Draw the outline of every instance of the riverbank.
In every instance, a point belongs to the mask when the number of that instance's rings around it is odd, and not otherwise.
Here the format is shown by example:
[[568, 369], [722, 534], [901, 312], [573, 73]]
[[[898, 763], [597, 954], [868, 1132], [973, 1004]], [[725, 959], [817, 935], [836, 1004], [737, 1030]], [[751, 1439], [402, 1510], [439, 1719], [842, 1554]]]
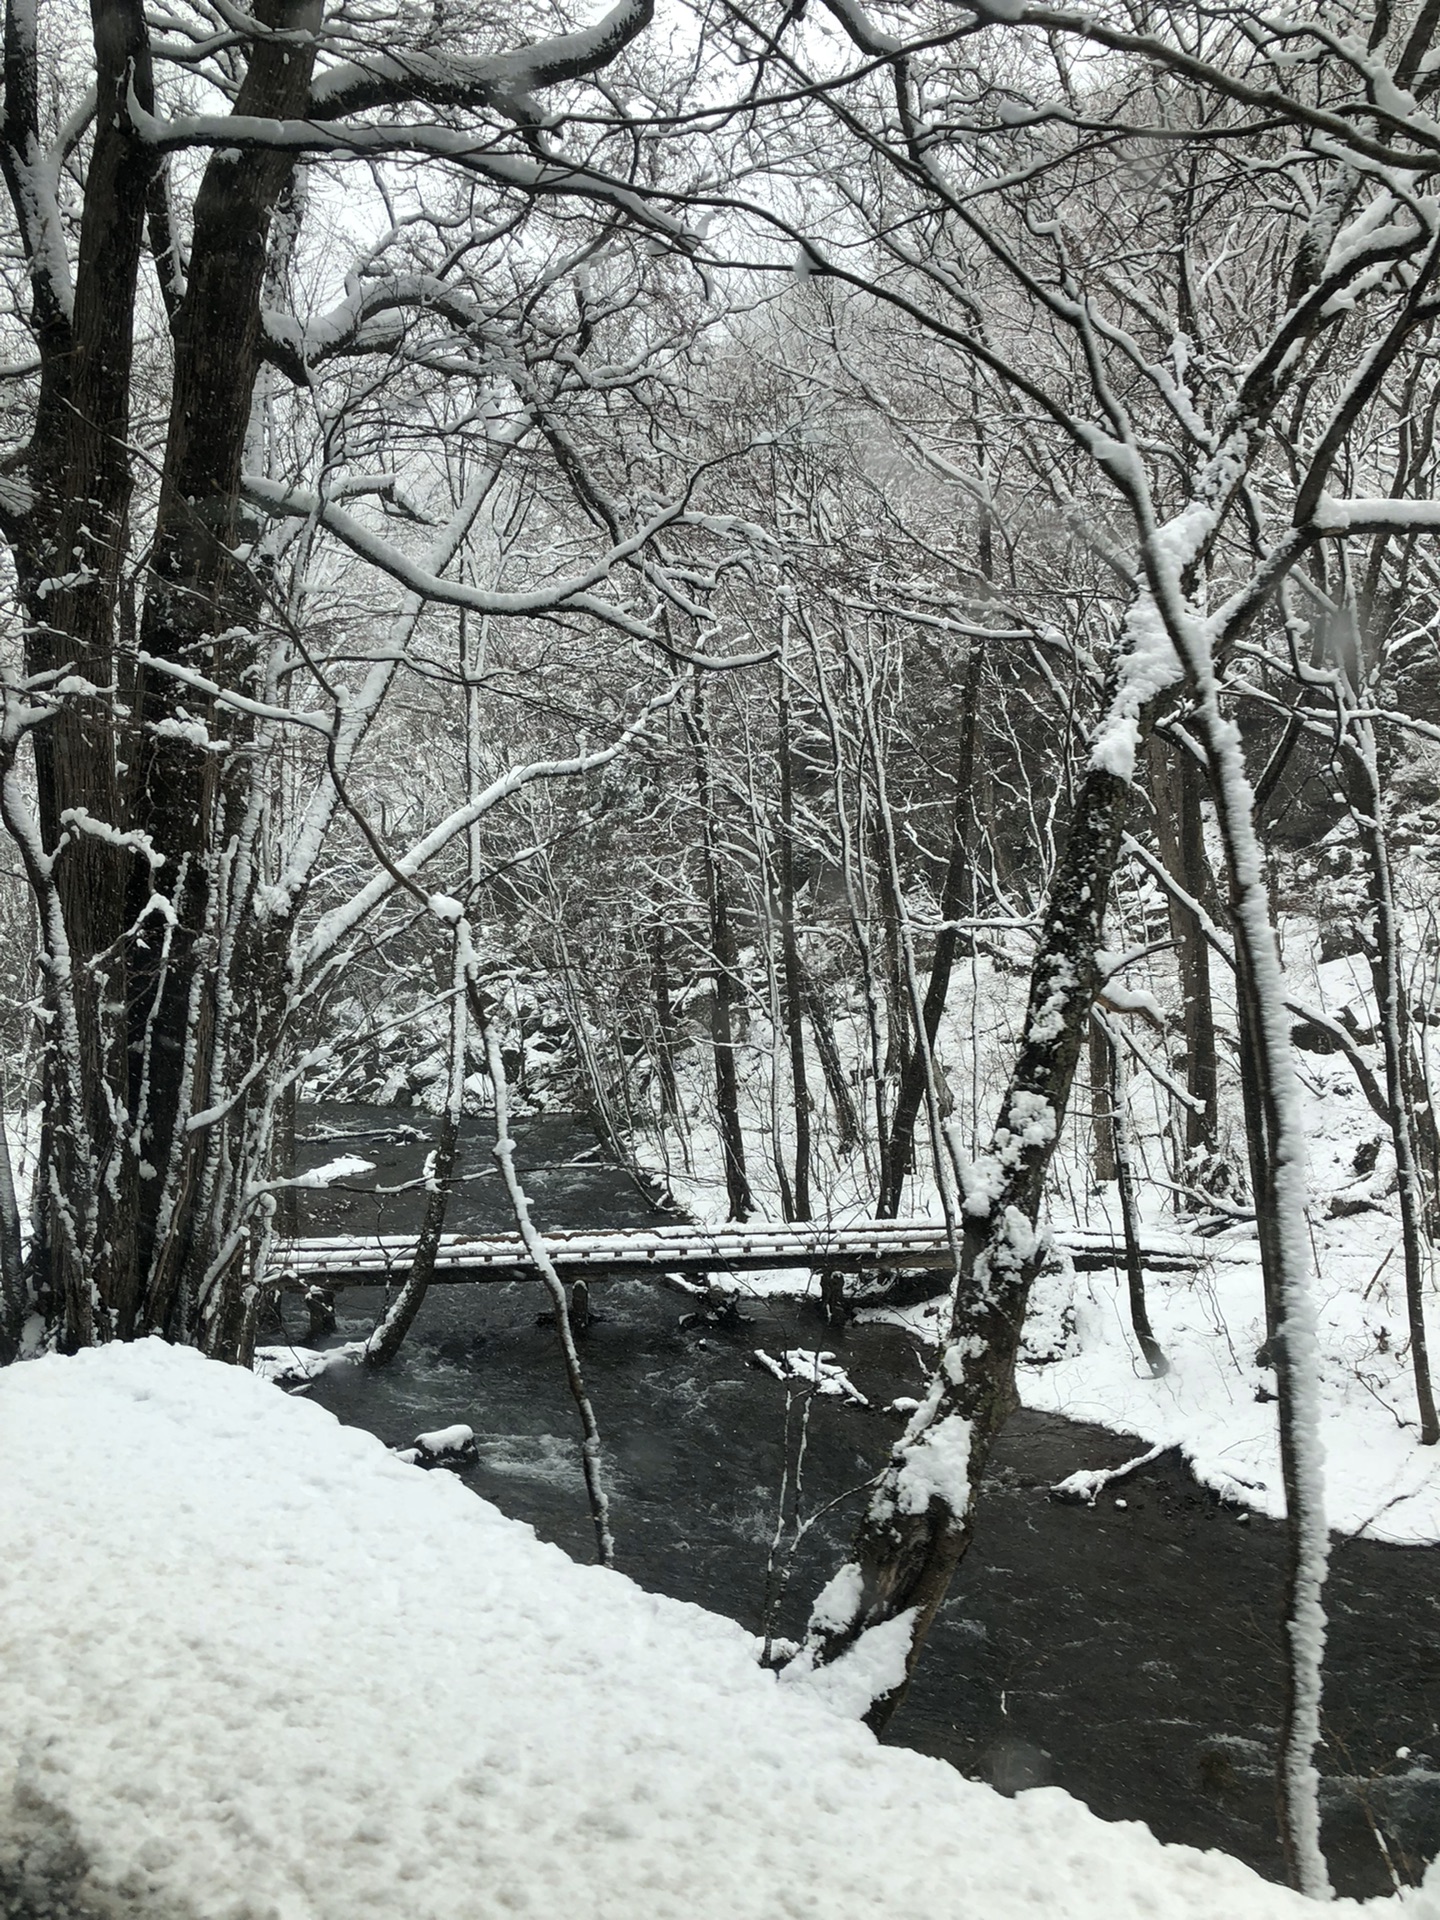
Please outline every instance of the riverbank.
[[[1054, 1789], [1011, 1801], [920, 1754], [878, 1745], [864, 1729], [761, 1670], [742, 1628], [562, 1556], [439, 1473], [425, 1475], [308, 1405], [186, 1351], [148, 1342], [14, 1367], [0, 1379], [0, 1449], [10, 1464], [0, 1517], [0, 1903], [5, 1911], [137, 1920], [351, 1920], [365, 1912], [440, 1920], [583, 1911], [605, 1920], [772, 1920], [775, 1915], [916, 1913], [961, 1920], [1297, 1920], [1305, 1905], [1222, 1854], [1164, 1847], [1137, 1825], [1107, 1825]], [[1427, 1893], [1406, 1911], [1434, 1920], [1440, 1905]]]

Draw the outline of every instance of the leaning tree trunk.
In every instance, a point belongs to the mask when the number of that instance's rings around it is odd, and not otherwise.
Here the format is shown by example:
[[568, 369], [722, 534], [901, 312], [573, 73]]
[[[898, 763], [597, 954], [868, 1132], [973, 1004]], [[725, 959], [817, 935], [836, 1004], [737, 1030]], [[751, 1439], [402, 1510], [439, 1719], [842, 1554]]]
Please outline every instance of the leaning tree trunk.
[[567, 1382], [580, 1421], [582, 1468], [601, 1565], [614, 1565], [614, 1542], [610, 1527], [608, 1495], [604, 1483], [601, 1435], [581, 1365], [564, 1284], [530, 1214], [529, 1202], [514, 1164], [514, 1142], [510, 1131], [508, 1086], [500, 1046], [481, 990], [469, 926], [462, 920], [456, 923], [457, 965], [463, 972], [470, 1015], [484, 1051], [494, 1099], [495, 1137], [492, 1155], [499, 1169], [522, 1243], [550, 1299]]
[[964, 1177], [964, 1220], [952, 1314], [924, 1402], [897, 1445], [861, 1520], [849, 1561], [817, 1600], [797, 1666], [834, 1663], [874, 1633], [881, 1678], [866, 1720], [877, 1730], [888, 1722], [904, 1692], [931, 1624], [971, 1538], [974, 1497], [995, 1439], [1016, 1403], [1014, 1376], [1029, 1291], [1043, 1251], [1035, 1226], [1046, 1172], [1063, 1120], [1099, 976], [1096, 956], [1127, 805], [1128, 783], [1106, 767], [1092, 766], [1081, 784], [1064, 853], [1056, 871], [1033, 969], [1023, 1039], [988, 1151]]
[[1096, 1021], [1092, 1020], [1089, 1029], [1089, 1086], [1091, 1099], [1093, 1176], [1097, 1185], [1107, 1184], [1116, 1179], [1117, 1167], [1110, 1086], [1109, 1051], [1106, 1036]]

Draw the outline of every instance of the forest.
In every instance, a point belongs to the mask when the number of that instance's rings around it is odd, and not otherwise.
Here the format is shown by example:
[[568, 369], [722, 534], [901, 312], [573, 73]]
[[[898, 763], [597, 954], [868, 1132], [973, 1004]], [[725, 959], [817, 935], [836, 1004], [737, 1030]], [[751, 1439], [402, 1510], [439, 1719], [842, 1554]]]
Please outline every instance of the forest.
[[[1303, 1896], [1332, 1897], [1321, 1819], [1331, 1536], [1420, 1556], [1440, 1543], [1440, 1424], [1430, 1353], [1440, 1221], [1440, 344], [1440, 3], [1217, 0], [615, 0], [90, 0], [5, 0], [0, 139], [6, 213], [0, 321], [0, 1398], [88, 1415], [74, 1385], [158, 1342], [292, 1393], [401, 1366], [468, 1220], [467, 1126], [486, 1129], [488, 1174], [544, 1307], [597, 1559], [625, 1571], [626, 1494], [590, 1365], [590, 1291], [569, 1285], [524, 1130], [578, 1115], [651, 1218], [822, 1249], [842, 1229], [931, 1239], [929, 1268], [716, 1272], [688, 1288], [704, 1325], [737, 1338], [748, 1298], [804, 1295], [810, 1346], [755, 1358], [784, 1391], [786, 1465], [770, 1559], [799, 1546], [809, 1401], [860, 1394], [844, 1370], [868, 1327], [901, 1330], [922, 1363], [793, 1638], [764, 1614], [762, 1667], [885, 1733], [983, 1534], [987, 1470], [1017, 1407], [1107, 1428], [1134, 1457], [1064, 1485], [1083, 1502], [1171, 1454], [1215, 1500], [1283, 1527], [1281, 1598], [1266, 1631], [1281, 1707], [1267, 1738], [1284, 1875]], [[371, 1160], [301, 1164], [316, 1114], [374, 1110], [428, 1127], [405, 1251], [359, 1331], [311, 1286], [311, 1339], [297, 1340], [294, 1259], [317, 1220], [360, 1241], [345, 1197]], [[1365, 1806], [1397, 1899], [1433, 1854], [1406, 1858]], [[1194, 1914], [1272, 1910], [1219, 1891]]]

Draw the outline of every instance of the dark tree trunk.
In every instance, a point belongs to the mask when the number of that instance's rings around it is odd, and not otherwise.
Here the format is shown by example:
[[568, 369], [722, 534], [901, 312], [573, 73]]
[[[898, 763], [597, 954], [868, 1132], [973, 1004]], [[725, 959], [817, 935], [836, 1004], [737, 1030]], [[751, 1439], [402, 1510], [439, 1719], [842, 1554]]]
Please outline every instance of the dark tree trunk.
[[[255, 777], [255, 728], [229, 708], [223, 752], [196, 735], [214, 716], [207, 681], [236, 692], [260, 657], [265, 584], [252, 567], [253, 531], [238, 498], [263, 340], [262, 303], [272, 220], [293, 177], [293, 156], [255, 143], [217, 148], [199, 174], [183, 263], [169, 214], [166, 162], [144, 121], [155, 109], [150, 30], [141, 0], [89, 0], [95, 75], [92, 104], [78, 116], [52, 112], [51, 79], [72, 77], [37, 24], [35, 0], [6, 0], [0, 163], [33, 294], [30, 323], [40, 360], [31, 440], [0, 461], [0, 527], [12, 553], [25, 620], [26, 666], [38, 695], [0, 745], [0, 808], [39, 912], [45, 994], [41, 1154], [35, 1190], [32, 1291], [62, 1347], [156, 1330], [242, 1357], [259, 1309], [246, 1267], [255, 1187], [268, 1174], [277, 1061], [294, 1048], [279, 1016], [281, 967], [294, 919], [249, 914], [259, 864], [244, 844], [264, 797]], [[234, 114], [259, 124], [307, 119], [324, 0], [255, 0], [225, 56], [239, 77]], [[140, 266], [147, 230], [174, 344], [166, 439], [151, 536], [142, 543], [130, 524], [138, 449], [131, 419]], [[649, 20], [643, 1], [619, 32], [541, 63], [541, 86], [603, 67]], [[370, 105], [413, 103], [417, 90], [394, 76], [350, 93]], [[446, 106], [493, 106], [493, 79], [462, 77]], [[36, 787], [11, 779], [22, 744], [33, 748]], [[134, 573], [144, 568], [144, 608], [136, 619]], [[69, 218], [79, 186], [78, 232]]]
[[809, 1018], [819, 1060], [829, 1096], [836, 1113], [838, 1146], [843, 1151], [853, 1145], [860, 1137], [860, 1118], [843, 1068], [819, 985], [801, 962], [799, 984], [805, 1010]]
[[712, 961], [711, 1032], [716, 1088], [716, 1101], [730, 1218], [744, 1220], [755, 1210], [748, 1177], [740, 1116], [734, 1034], [734, 1015], [738, 962], [726, 876], [720, 853], [710, 762], [710, 743], [701, 687], [697, 681], [695, 697], [685, 716], [694, 751]]
[[[241, 542], [240, 476], [262, 346], [260, 306], [271, 217], [292, 176], [293, 160], [283, 152], [217, 152], [208, 163], [197, 195], [187, 292], [174, 320], [175, 371], [165, 463], [141, 638], [145, 657], [136, 699], [144, 726], [136, 752], [136, 806], [166, 866], [136, 877], [130, 899], [130, 921], [139, 922], [155, 890], [168, 894], [169, 946], [155, 939], [153, 917], [136, 937], [130, 965], [131, 1057], [147, 1062], [142, 1151], [158, 1175], [143, 1185], [136, 1265], [154, 1297], [197, 1289], [207, 1250], [192, 1215], [197, 1179], [194, 1161], [205, 1145], [183, 1133], [187, 1113], [207, 1103], [206, 1059], [213, 1037], [213, 986], [194, 991], [213, 935], [210, 849], [227, 800], [218, 783], [218, 757], [165, 727], [181, 709], [203, 722], [211, 716], [207, 700], [163, 670], [169, 663], [235, 686], [254, 657], [262, 597], [258, 583], [236, 551]], [[260, 0], [255, 17], [273, 36], [254, 41], [235, 109], [238, 114], [292, 119], [306, 110], [322, 0]], [[217, 1317], [203, 1344], [224, 1352], [231, 1344]]]
[[4, 1118], [3, 1081], [0, 1081], [0, 1365], [7, 1364], [19, 1353], [26, 1308], [26, 1284], [24, 1270], [21, 1221]]
[[42, 1221], [35, 1241], [40, 1285], [63, 1317], [63, 1343], [72, 1348], [125, 1325], [135, 1295], [127, 1226], [135, 1208], [135, 1169], [122, 1107], [109, 1083], [106, 1059], [124, 1051], [108, 1011], [125, 997], [122, 942], [127, 871], [134, 856], [78, 824], [89, 819], [111, 827], [125, 817], [116, 721], [130, 667], [117, 659], [114, 628], [131, 493], [129, 454], [135, 304], [147, 198], [157, 159], [126, 125], [125, 102], [131, 88], [142, 107], [154, 106], [148, 31], [139, 0], [98, 0], [92, 11], [96, 80], [94, 129], [76, 266], [73, 317], [56, 308], [42, 258], [34, 258], [29, 169], [41, 161], [35, 41], [12, 8], [6, 18], [4, 168], [21, 235], [31, 258], [42, 375], [35, 430], [25, 457], [33, 504], [10, 534], [27, 615], [27, 671], [74, 675], [75, 686], [34, 738], [37, 807], [43, 846], [54, 859], [53, 881], [60, 924], [44, 930], [49, 1011], [43, 1078], [54, 1121], [45, 1128], [36, 1188]]
[[1340, 748], [1340, 769], [1352, 818], [1365, 856], [1371, 921], [1367, 945], [1384, 1056], [1391, 1135], [1396, 1159], [1410, 1348], [1422, 1445], [1440, 1443], [1440, 1424], [1433, 1391], [1425, 1316], [1425, 1204], [1414, 1120], [1413, 1053], [1410, 1012], [1404, 986], [1399, 929], [1383, 810], [1384, 798], [1370, 723], [1355, 719]]
[[[1218, 1066], [1208, 942], [1197, 916], [1169, 894], [1167, 902], [1182, 995], [1186, 1087], [1195, 1103], [1184, 1108], [1185, 1182], [1203, 1189], [1218, 1151]], [[1213, 893], [1203, 838], [1204, 771], [1185, 749], [1173, 749], [1167, 765], [1167, 750], [1158, 738], [1151, 741], [1150, 762], [1156, 809], [1156, 828], [1162, 857], [1186, 893], [1199, 902], [1208, 903]]]
[[915, 1129], [925, 1093], [926, 1080], [948, 994], [954, 962], [961, 949], [961, 933], [957, 923], [974, 906], [975, 892], [969, 842], [972, 819], [976, 730], [984, 656], [980, 644], [972, 640], [962, 692], [951, 839], [941, 897], [941, 929], [937, 935], [922, 1013], [922, 1031], [906, 1054], [892, 1118], [877, 1213], [883, 1219], [897, 1215], [906, 1178], [913, 1162]]
[[655, 1063], [663, 1113], [671, 1118], [679, 1116], [680, 1102], [674, 1062], [675, 1018], [670, 989], [668, 955], [668, 928], [662, 924], [656, 924], [651, 937], [651, 983], [656, 1031]]
[[1132, 1327], [1143, 1356], [1154, 1378], [1169, 1372], [1168, 1362], [1154, 1334], [1149, 1318], [1139, 1230], [1132, 1136], [1129, 1124], [1125, 1078], [1118, 1036], [1102, 1027], [1098, 1017], [1092, 1016], [1094, 1027], [1100, 1031], [1108, 1058], [1108, 1092], [1118, 1191], [1120, 1196], [1129, 1307]]
[[[1218, 1149], [1218, 1060], [1208, 945], [1194, 915], [1188, 915], [1182, 951], [1187, 1089], [1199, 1105], [1186, 1108], [1186, 1146], [1192, 1154], [1214, 1156]], [[1187, 753], [1180, 766], [1180, 878], [1188, 893], [1202, 901], [1210, 896], [1212, 885], [1205, 851], [1202, 802], [1204, 783], [1202, 771]]]
[[[1440, 1133], [1422, 1054], [1418, 1045], [1413, 1045], [1409, 1066], [1417, 1149], [1424, 1169], [1425, 1231], [1432, 1241], [1440, 1236]], [[1425, 1016], [1421, 1009], [1412, 1009], [1412, 1015]]]
[[[883, 976], [886, 1016], [886, 1048], [884, 1071], [888, 1080], [901, 1075], [910, 1045], [910, 1014], [901, 929], [904, 908], [892, 867], [880, 802], [868, 795], [864, 801], [869, 858], [879, 895], [883, 954]], [[894, 1133], [893, 1120], [881, 1145], [886, 1172], [884, 1178], [888, 1186], [890, 1142]]]
[[425, 1299], [434, 1274], [437, 1253], [445, 1224], [456, 1164], [459, 1135], [459, 1116], [448, 1103], [440, 1126], [420, 1233], [417, 1239], [410, 1272], [385, 1317], [365, 1345], [364, 1364], [376, 1368], [389, 1364], [396, 1356]]
[[[155, 1307], [185, 1260], [205, 1144], [186, 1137], [188, 1114], [205, 1099], [204, 1058], [215, 1026], [213, 981], [204, 982], [196, 944], [205, 945], [217, 758], [155, 731], [178, 707], [176, 685], [138, 662], [124, 576], [129, 537], [134, 319], [145, 230], [161, 206], [161, 160], [130, 126], [128, 103], [154, 107], [148, 28], [137, 0], [94, 0], [96, 109], [85, 180], [72, 318], [56, 306], [42, 256], [43, 220], [28, 179], [39, 159], [35, 49], [20, 8], [7, 11], [5, 116], [0, 157], [34, 271], [41, 378], [35, 432], [27, 456], [31, 506], [7, 524], [30, 622], [29, 671], [70, 674], [56, 714], [33, 734], [40, 841], [54, 876], [25, 855], [39, 899], [51, 1011], [43, 1072], [47, 1119], [37, 1191], [36, 1278], [71, 1347], [169, 1322]], [[167, 446], [139, 651], [232, 684], [239, 665], [225, 632], [252, 627], [258, 597], [237, 576], [239, 474], [260, 347], [259, 297], [270, 213], [293, 165], [285, 154], [222, 154], [207, 164], [196, 201], [188, 289], [173, 315], [175, 362]], [[281, 119], [305, 111], [321, 0], [261, 0], [236, 111]], [[204, 719], [205, 700], [185, 689], [189, 717]]]
[[426, 1206], [409, 1273], [396, 1299], [366, 1344], [364, 1357], [367, 1367], [386, 1366], [398, 1352], [425, 1299], [430, 1286], [453, 1187], [464, 1101], [469, 1031], [467, 1014], [469, 986], [462, 943], [457, 935], [451, 958], [452, 1001], [446, 1098], [434, 1154], [429, 1166]]
[[[297, 1084], [292, 1080], [281, 1097], [277, 1147], [278, 1164], [284, 1177], [293, 1180], [296, 1173], [296, 1139], [298, 1092]], [[299, 1223], [297, 1190], [288, 1186], [282, 1192], [277, 1206], [276, 1219], [277, 1230], [286, 1239], [293, 1240], [298, 1232]]]
[[1091, 1102], [1093, 1145], [1093, 1171], [1096, 1184], [1107, 1184], [1116, 1178], [1117, 1164], [1110, 1089], [1109, 1050], [1106, 1037], [1097, 1021], [1092, 1020], [1089, 1030], [1089, 1082]]
[[[1258, 1049], [1262, 1042], [1256, 1006], [1242, 991], [1237, 991], [1237, 1020], [1239, 1031], [1239, 1072], [1253, 1204], [1258, 1223], [1269, 1217], [1274, 1208], [1273, 1155], [1270, 1129], [1260, 1075]], [[1274, 1364], [1274, 1341], [1285, 1312], [1275, 1287], [1275, 1267], [1262, 1266], [1267, 1338], [1257, 1357], [1263, 1364]], [[1241, 963], [1237, 953], [1237, 986], [1242, 986]]]
[[783, 672], [778, 697], [778, 737], [780, 804], [780, 829], [778, 859], [783, 978], [783, 1002], [791, 1076], [795, 1137], [795, 1153], [792, 1195], [793, 1217], [804, 1222], [810, 1219], [811, 1112], [804, 1031], [802, 974], [796, 918], [795, 838], [790, 704]]

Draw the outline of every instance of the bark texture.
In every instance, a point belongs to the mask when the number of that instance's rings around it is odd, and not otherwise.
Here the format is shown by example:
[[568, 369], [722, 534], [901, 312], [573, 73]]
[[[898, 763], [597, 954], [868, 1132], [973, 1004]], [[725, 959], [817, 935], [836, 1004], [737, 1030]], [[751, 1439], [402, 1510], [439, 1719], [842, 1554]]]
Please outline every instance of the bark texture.
[[963, 1218], [951, 1319], [926, 1396], [867, 1505], [848, 1562], [817, 1603], [799, 1660], [812, 1666], [841, 1660], [865, 1634], [904, 1619], [903, 1675], [874, 1701], [866, 1720], [878, 1731], [899, 1704], [933, 1619], [970, 1541], [974, 1495], [997, 1435], [1016, 1404], [1015, 1371], [1028, 1295], [1044, 1249], [1035, 1230], [1044, 1179], [1064, 1117], [1099, 978], [1096, 956], [1124, 821], [1129, 785], [1105, 768], [1091, 767], [1081, 784], [1063, 856], [1057, 868], [1031, 978], [1024, 1034], [987, 1154], [962, 1173]]

